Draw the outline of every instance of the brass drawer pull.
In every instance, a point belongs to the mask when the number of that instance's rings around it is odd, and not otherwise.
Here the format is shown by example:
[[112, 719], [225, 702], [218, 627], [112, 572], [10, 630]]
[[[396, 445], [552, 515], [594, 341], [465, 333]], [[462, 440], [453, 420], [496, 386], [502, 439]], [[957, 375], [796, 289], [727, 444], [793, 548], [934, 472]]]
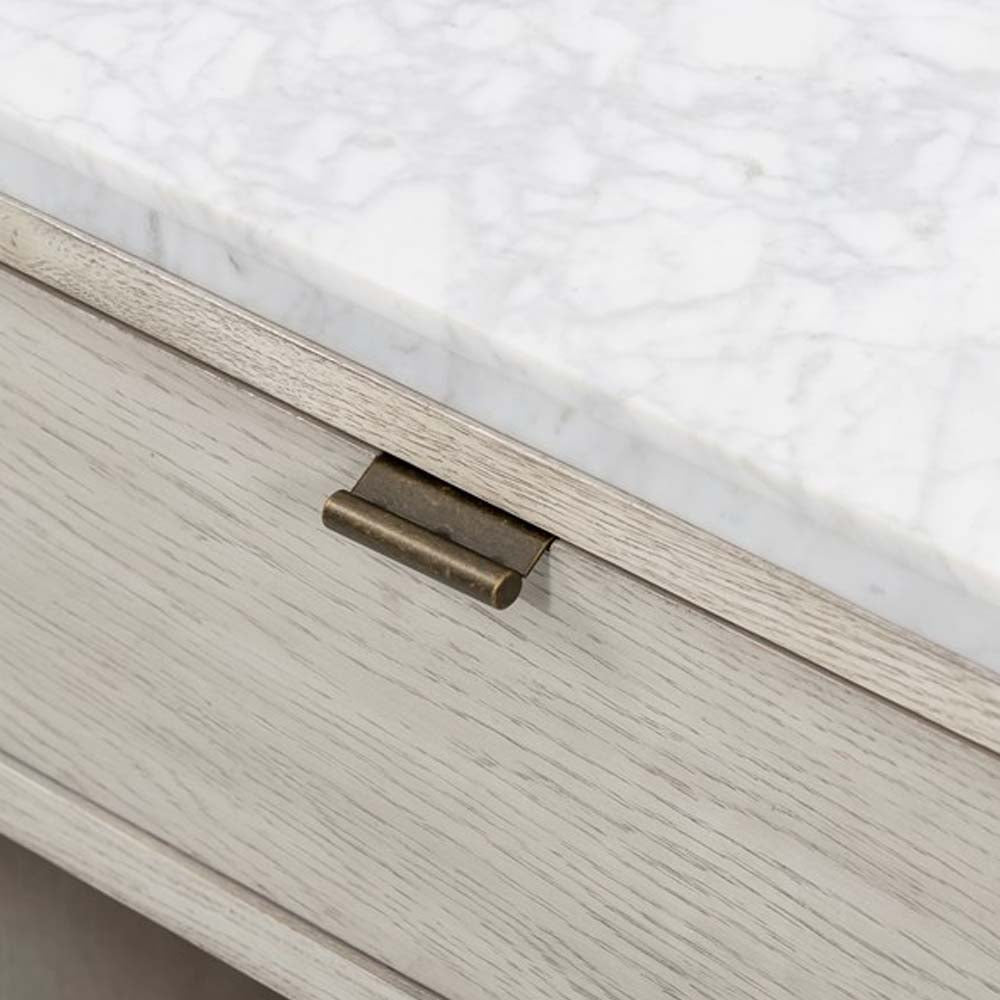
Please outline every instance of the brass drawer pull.
[[446, 584], [499, 610], [510, 606], [520, 593], [523, 577], [529, 573], [553, 539], [551, 535], [389, 455], [378, 455], [351, 491], [341, 490], [328, 497], [323, 507], [323, 522], [328, 528]]

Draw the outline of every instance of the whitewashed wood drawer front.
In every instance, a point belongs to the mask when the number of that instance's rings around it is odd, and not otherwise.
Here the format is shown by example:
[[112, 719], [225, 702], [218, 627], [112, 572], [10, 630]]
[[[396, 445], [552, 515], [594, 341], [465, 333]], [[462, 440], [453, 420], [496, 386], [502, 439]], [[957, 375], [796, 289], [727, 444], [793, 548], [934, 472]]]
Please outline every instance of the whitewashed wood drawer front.
[[555, 543], [511, 609], [497, 614], [323, 530], [318, 511], [327, 492], [351, 485], [372, 456], [367, 448], [14, 276], [0, 274], [0, 749], [446, 996], [461, 1000], [556, 998], [988, 998], [1000, 984], [1000, 769], [997, 757], [732, 628], [565, 544]]

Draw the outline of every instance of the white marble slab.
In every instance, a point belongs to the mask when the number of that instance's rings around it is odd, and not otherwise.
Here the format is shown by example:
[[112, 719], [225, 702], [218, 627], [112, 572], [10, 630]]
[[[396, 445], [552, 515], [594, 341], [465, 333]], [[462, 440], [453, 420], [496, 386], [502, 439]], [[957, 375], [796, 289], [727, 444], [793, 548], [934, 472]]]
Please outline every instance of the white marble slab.
[[0, 6], [0, 189], [227, 297], [535, 447], [656, 504], [982, 663], [1000, 669], [1000, 5], [988, 0], [533, 0], [526, 2], [266, 0], [5, 0]]

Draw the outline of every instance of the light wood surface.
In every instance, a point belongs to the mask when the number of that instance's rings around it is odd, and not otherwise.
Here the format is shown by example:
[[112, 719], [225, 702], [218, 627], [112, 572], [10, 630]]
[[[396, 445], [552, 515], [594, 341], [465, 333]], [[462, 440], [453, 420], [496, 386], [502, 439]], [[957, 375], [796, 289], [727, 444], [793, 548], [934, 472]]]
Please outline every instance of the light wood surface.
[[935, 646], [703, 531], [490, 431], [321, 348], [0, 195], [0, 260], [33, 276], [375, 446], [387, 450], [514, 513], [572, 543], [922, 715], [994, 749], [1000, 749], [1000, 675]]
[[[0, 831], [97, 889], [271, 987], [287, 1000], [441, 1000], [434, 995], [334, 938], [51, 781], [0, 752]], [[15, 979], [20, 985], [24, 955], [13, 955], [9, 965], [0, 957], [0, 997], [10, 1000], [91, 1000], [84, 983], [52, 995], [37, 992], [29, 998], [12, 991]], [[193, 992], [199, 970], [205, 970], [204, 986], [219, 988], [211, 1000], [272, 997], [262, 987], [233, 993], [235, 977], [209, 971], [204, 960], [184, 966]], [[159, 935], [128, 927], [132, 946], [145, 962], [160, 963], [181, 952], [176, 946], [159, 942]], [[73, 930], [50, 913], [70, 957], [80, 957], [83, 946], [93, 955], [104, 944], [93, 936], [111, 928], [107, 922], [81, 929], [85, 942], [68, 940]], [[117, 1000], [112, 988], [125, 982], [125, 974], [142, 975], [142, 970], [94, 969], [88, 983], [105, 989], [99, 1000]], [[0, 956], [23, 929], [9, 924], [12, 901], [0, 893]], [[63, 886], [64, 917], [92, 910], [84, 892]], [[171, 995], [150, 985], [148, 991], [133, 989], [121, 995], [123, 1000], [158, 1000]], [[66, 969], [55, 960], [36, 974], [52, 976]], [[156, 964], [153, 968], [168, 987], [179, 982]], [[184, 993], [184, 1000], [196, 1000], [205, 993]], [[107, 918], [124, 926], [126, 920], [119, 914]], [[142, 943], [155, 936], [157, 941], [144, 950]]]
[[1000, 977], [1000, 764], [994, 755], [713, 618], [561, 542], [542, 561], [517, 605], [501, 615], [469, 602], [322, 530], [317, 509], [327, 490], [350, 483], [370, 454], [364, 448], [105, 320], [10, 276], [0, 280], [0, 553], [0, 744], [4, 750], [206, 864], [452, 999], [830, 998], [993, 999]]
[[5, 1000], [239, 1000], [280, 1000], [275, 994], [9, 840], [0, 838], [0, 996]]

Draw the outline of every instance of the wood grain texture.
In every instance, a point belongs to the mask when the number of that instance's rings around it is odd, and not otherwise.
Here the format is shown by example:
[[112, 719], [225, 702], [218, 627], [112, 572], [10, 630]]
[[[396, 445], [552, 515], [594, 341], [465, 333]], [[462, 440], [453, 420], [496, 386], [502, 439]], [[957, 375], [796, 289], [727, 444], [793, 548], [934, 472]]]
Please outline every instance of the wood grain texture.
[[328, 351], [0, 195], [0, 260], [66, 293], [383, 450], [387, 450], [671, 592], [984, 745], [1000, 751], [1000, 676], [942, 649], [728, 543], [470, 421]]
[[[432, 994], [312, 926], [8, 757], [0, 752], [0, 831], [109, 896], [277, 991], [288, 1000], [441, 1000]], [[186, 966], [187, 980], [159, 970], [158, 981], [126, 993], [111, 993], [109, 987], [127, 982], [122, 970], [94, 969], [90, 984], [105, 989], [99, 1000], [157, 1000], [178, 984], [185, 986], [184, 1000], [270, 997], [263, 987], [238, 990], [231, 975], [209, 970], [200, 982], [211, 993], [197, 992], [203, 962]], [[18, 996], [10, 981], [24, 961], [23, 955], [10, 965], [0, 959], [0, 996], [5, 1000], [88, 1000], [87, 984], [79, 982], [55, 995]], [[161, 961], [184, 956], [180, 949], [153, 939], [146, 930], [127, 929], [134, 938], [130, 946], [155, 970]], [[94, 907], [72, 890], [66, 890], [61, 905], [76, 907], [62, 916], [77, 916], [85, 905], [94, 919]], [[91, 944], [65, 940], [64, 947], [78, 953], [83, 947], [98, 948], [93, 926], [83, 930]], [[124, 928], [125, 919], [102, 908], [95, 915], [107, 917], [99, 931], [111, 933], [108, 921]], [[7, 928], [11, 896], [0, 893], [0, 927]], [[16, 928], [0, 932], [0, 957], [6, 942], [12, 942]], [[60, 933], [68, 939], [73, 929], [59, 924]], [[42, 973], [51, 977], [62, 970], [50, 967]], [[144, 973], [138, 968], [129, 974], [136, 979]]]
[[323, 531], [317, 509], [326, 492], [353, 480], [367, 450], [100, 317], [9, 276], [0, 281], [0, 553], [0, 744], [4, 750], [354, 946], [455, 1000], [737, 998], [986, 999], [1000, 983], [1000, 773], [998, 757], [712, 618], [564, 543], [555, 543], [514, 607], [499, 616]]
[[9, 840], [0, 838], [0, 996], [5, 1000], [205, 1000], [280, 1000], [274, 993]]

